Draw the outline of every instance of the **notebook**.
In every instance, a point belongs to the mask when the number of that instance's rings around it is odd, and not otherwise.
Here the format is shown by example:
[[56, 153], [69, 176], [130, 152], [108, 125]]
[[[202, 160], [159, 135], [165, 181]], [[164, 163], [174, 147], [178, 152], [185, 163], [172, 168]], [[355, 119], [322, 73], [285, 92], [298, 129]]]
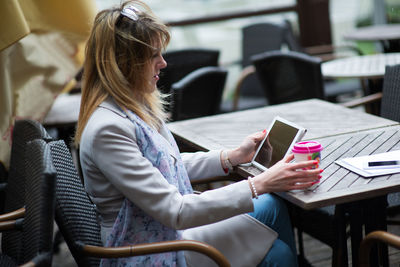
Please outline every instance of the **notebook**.
[[378, 176], [396, 173], [400, 173], [400, 166], [390, 166], [385, 167], [385, 166], [373, 168], [367, 167], [367, 163], [373, 161], [371, 162], [392, 161], [396, 161], [400, 159], [400, 150], [397, 150], [388, 152], [370, 155], [354, 157], [340, 159], [334, 162], [339, 165], [366, 178], [378, 177]]
[[290, 153], [291, 149], [295, 143], [300, 141], [306, 133], [306, 129], [282, 118], [277, 116], [274, 119], [267, 129], [267, 134], [260, 144], [251, 162], [240, 165], [243, 166], [250, 166], [246, 170], [253, 175], [256, 175], [272, 166], [277, 162]]

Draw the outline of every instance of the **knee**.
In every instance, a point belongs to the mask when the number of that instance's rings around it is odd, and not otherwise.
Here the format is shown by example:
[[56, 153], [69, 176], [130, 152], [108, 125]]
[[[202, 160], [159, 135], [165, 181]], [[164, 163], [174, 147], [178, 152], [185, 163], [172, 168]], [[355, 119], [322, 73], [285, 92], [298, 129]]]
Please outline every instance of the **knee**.
[[297, 259], [292, 250], [286, 243], [279, 239], [276, 239], [271, 248], [264, 259], [263, 260], [258, 266], [259, 267], [296, 267], [297, 265]]
[[272, 194], [264, 194], [259, 197], [259, 199], [256, 199], [254, 203], [255, 210], [268, 210], [268, 213], [272, 211], [275, 215], [279, 215], [281, 213], [287, 213], [287, 209], [286, 205], [282, 199]]

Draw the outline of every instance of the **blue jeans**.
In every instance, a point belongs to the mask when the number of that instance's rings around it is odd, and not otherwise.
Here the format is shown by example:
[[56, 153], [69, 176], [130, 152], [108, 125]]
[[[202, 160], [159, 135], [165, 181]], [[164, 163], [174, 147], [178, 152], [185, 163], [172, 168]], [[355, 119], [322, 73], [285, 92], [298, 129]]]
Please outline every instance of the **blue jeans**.
[[254, 208], [254, 212], [248, 214], [250, 215], [266, 225], [278, 233], [278, 237], [274, 242], [272, 246], [262, 261], [258, 266], [261, 267], [297, 267], [297, 252], [295, 244], [294, 237], [290, 220], [286, 205], [285, 204], [282, 199], [272, 194], [263, 194], [257, 199], [253, 199]]

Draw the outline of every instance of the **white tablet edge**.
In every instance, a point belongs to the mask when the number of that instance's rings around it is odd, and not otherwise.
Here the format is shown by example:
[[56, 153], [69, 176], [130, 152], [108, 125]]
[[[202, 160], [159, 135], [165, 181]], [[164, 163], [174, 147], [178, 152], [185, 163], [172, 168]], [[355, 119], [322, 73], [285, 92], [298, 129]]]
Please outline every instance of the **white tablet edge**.
[[264, 138], [260, 143], [251, 161], [250, 160], [250, 165], [253, 165], [262, 170], [267, 170], [267, 167], [264, 166], [255, 161], [255, 159], [267, 137], [270, 131], [274, 125], [276, 121], [279, 121], [283, 123], [298, 129], [298, 131], [292, 142], [288, 148], [284, 156], [288, 155], [291, 151], [291, 150], [295, 143], [299, 142], [304, 136], [307, 130], [304, 128], [299, 126], [294, 123], [287, 120], [281, 117], [277, 116], [273, 119], [273, 120], [269, 127], [267, 131], [267, 135]]

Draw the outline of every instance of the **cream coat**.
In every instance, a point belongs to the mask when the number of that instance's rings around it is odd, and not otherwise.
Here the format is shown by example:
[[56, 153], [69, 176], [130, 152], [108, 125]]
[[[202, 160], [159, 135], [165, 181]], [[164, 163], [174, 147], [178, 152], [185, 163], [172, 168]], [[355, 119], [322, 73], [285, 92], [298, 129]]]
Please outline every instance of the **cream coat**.
[[[137, 144], [134, 125], [125, 114], [120, 111], [115, 102], [108, 98], [94, 113], [87, 124], [81, 138], [80, 154], [81, 164], [85, 182], [85, 188], [97, 208], [100, 218], [103, 235], [109, 231], [118, 213], [124, 198], [128, 197], [132, 202], [154, 218], [170, 228], [184, 230], [183, 238], [207, 242], [214, 246], [227, 256], [233, 266], [255, 266], [266, 254], [277, 235], [274, 231], [248, 215], [240, 215], [253, 211], [252, 195], [247, 181], [238, 182], [231, 185], [197, 194], [181, 195], [176, 188], [168, 183], [157, 169], [142, 155]], [[219, 158], [220, 151], [209, 151], [211, 152], [185, 153], [181, 154], [191, 180], [196, 179], [224, 175]], [[211, 266], [208, 259], [195, 253], [185, 253], [189, 266]], [[171, 147], [171, 156], [176, 158]]]

